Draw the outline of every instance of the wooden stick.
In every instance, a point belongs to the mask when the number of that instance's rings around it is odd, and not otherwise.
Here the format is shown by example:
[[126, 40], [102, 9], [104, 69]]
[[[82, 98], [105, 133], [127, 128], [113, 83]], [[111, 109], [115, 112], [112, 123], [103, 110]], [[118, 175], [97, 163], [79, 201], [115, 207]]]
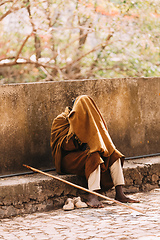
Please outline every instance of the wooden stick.
[[144, 214], [144, 212], [133, 207], [125, 204], [114, 199], [112, 199], [108, 197], [98, 193], [85, 188], [78, 185], [72, 183], [68, 181], [53, 175], [49, 174], [37, 169], [24, 164], [22, 165], [27, 168], [32, 170], [32, 171], [40, 173], [49, 177], [53, 178], [69, 185], [84, 191], [97, 196], [106, 200], [112, 201], [113, 202], [117, 204], [128, 208]]

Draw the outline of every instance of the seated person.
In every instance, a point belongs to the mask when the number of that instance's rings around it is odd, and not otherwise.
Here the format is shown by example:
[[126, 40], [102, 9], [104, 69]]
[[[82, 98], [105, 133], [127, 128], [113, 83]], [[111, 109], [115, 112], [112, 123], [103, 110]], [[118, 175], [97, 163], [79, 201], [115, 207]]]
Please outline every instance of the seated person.
[[[85, 95], [83, 95], [76, 98], [72, 109], [66, 107], [65, 111], [56, 117], [53, 122], [51, 132], [51, 146], [52, 154], [57, 173], [76, 174], [81, 176], [85, 176], [88, 183], [89, 190], [96, 191], [106, 191], [114, 186], [116, 191], [115, 198], [117, 200], [124, 203], [129, 202], [139, 202], [129, 198], [123, 193], [122, 187], [124, 184], [124, 178], [122, 168], [124, 160], [124, 155], [117, 150], [111, 139], [105, 122], [98, 108], [92, 98]], [[103, 207], [102, 203], [98, 199], [97, 195], [89, 194], [88, 199], [88, 205], [92, 207]]]

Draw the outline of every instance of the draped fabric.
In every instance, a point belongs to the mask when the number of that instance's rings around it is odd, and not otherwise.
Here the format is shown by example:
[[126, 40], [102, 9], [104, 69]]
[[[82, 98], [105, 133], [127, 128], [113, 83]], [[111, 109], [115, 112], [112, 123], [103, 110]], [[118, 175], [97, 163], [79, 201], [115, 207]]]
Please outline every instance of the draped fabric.
[[89, 97], [85, 95], [82, 95], [77, 98], [74, 104], [72, 111], [70, 112], [68, 120], [69, 120], [70, 126], [68, 136], [72, 135], [74, 133], [82, 143], [87, 143], [89, 147], [89, 153], [98, 152], [104, 156], [105, 157], [107, 157], [111, 155], [115, 149], [115, 147], [109, 135], [107, 127], [105, 122], [99, 110], [93, 100]]
[[[118, 158], [121, 158], [122, 166], [124, 157], [116, 148], [113, 143], [109, 135], [107, 127], [105, 122], [98, 108], [92, 99], [86, 95], [82, 95], [76, 99], [72, 110], [67, 107], [64, 112], [56, 117], [53, 122], [51, 132], [51, 146], [52, 154], [57, 173], [68, 173], [81, 175], [85, 175], [87, 180], [91, 172], [93, 172], [101, 163], [102, 175], [102, 179], [109, 181], [109, 186], [113, 186], [112, 180], [109, 175], [109, 166], [113, 164]], [[84, 150], [83, 147], [84, 143], [86, 144]]]
[[53, 159], [56, 170], [58, 173], [62, 173], [61, 171], [61, 167], [62, 149], [62, 145], [63, 141], [67, 135], [69, 130], [69, 124], [68, 119], [69, 109], [68, 107], [64, 110], [66, 111], [62, 113], [55, 118], [52, 124], [51, 133], [51, 137], [50, 142], [52, 154]]

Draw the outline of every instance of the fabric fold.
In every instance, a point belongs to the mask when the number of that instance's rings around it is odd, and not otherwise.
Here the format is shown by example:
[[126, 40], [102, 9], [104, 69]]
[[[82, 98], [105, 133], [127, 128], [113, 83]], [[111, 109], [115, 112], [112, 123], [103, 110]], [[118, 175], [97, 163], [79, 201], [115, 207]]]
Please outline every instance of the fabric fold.
[[[105, 176], [105, 171], [108, 175], [108, 169], [118, 158], [122, 158], [121, 159], [122, 166], [124, 157], [116, 148], [111, 139], [105, 122], [98, 108], [90, 96], [82, 95], [76, 99], [72, 110], [67, 107], [64, 112], [56, 117], [53, 122], [51, 130], [51, 140], [50, 140], [52, 155], [55, 167], [58, 173], [65, 173], [83, 175], [88, 179], [89, 175], [101, 164], [101, 169]], [[83, 146], [85, 146], [85, 143], [87, 147], [83, 151]], [[76, 145], [74, 149], [74, 144]]]
[[99, 110], [93, 100], [89, 97], [85, 95], [82, 95], [76, 99], [73, 108], [68, 117], [68, 120], [70, 124], [68, 135], [68, 137], [72, 134], [74, 133], [79, 139], [82, 143], [87, 143], [89, 147], [89, 153], [98, 152], [104, 156], [105, 157], [106, 157], [110, 156], [113, 152], [115, 148], [115, 147], [108, 132], [108, 130], [105, 122]]

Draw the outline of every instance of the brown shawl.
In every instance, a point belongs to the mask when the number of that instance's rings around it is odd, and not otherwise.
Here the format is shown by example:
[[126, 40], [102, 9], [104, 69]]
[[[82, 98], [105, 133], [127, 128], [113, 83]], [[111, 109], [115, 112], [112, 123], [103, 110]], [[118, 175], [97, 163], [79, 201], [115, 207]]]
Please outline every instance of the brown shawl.
[[[116, 149], [110, 137], [104, 120], [101, 114], [93, 100], [89, 97], [84, 95], [77, 98], [74, 104], [72, 111], [69, 111], [69, 108], [66, 108], [64, 113], [61, 114], [56, 117], [53, 122], [51, 132], [51, 148], [55, 166], [58, 173], [61, 173], [61, 160], [62, 156], [61, 149], [62, 143], [65, 137], [69, 139], [75, 134], [81, 143], [85, 143], [89, 146], [88, 153], [89, 154], [96, 152], [99, 152], [102, 156], [107, 157], [111, 156], [111, 155]], [[123, 156], [120, 152], [119, 157]]]
[[52, 154], [54, 162], [55, 168], [56, 166], [56, 171], [59, 173], [61, 173], [61, 146], [64, 139], [66, 137], [69, 130], [69, 123], [67, 119], [67, 117], [69, 113], [70, 112], [68, 107], [64, 110], [66, 111], [62, 113], [55, 118], [52, 124], [51, 133], [51, 139], [50, 141]]
[[93, 100], [89, 97], [85, 95], [82, 95], [77, 98], [75, 102], [72, 110], [69, 115], [69, 119], [70, 126], [69, 130], [68, 137], [74, 133], [79, 139], [82, 143], [87, 143], [89, 147], [89, 153], [97, 152], [101, 153], [104, 157], [108, 157], [109, 156], [114, 152], [115, 148], [115, 147], [109, 135], [107, 127], [105, 122], [99, 110]]

